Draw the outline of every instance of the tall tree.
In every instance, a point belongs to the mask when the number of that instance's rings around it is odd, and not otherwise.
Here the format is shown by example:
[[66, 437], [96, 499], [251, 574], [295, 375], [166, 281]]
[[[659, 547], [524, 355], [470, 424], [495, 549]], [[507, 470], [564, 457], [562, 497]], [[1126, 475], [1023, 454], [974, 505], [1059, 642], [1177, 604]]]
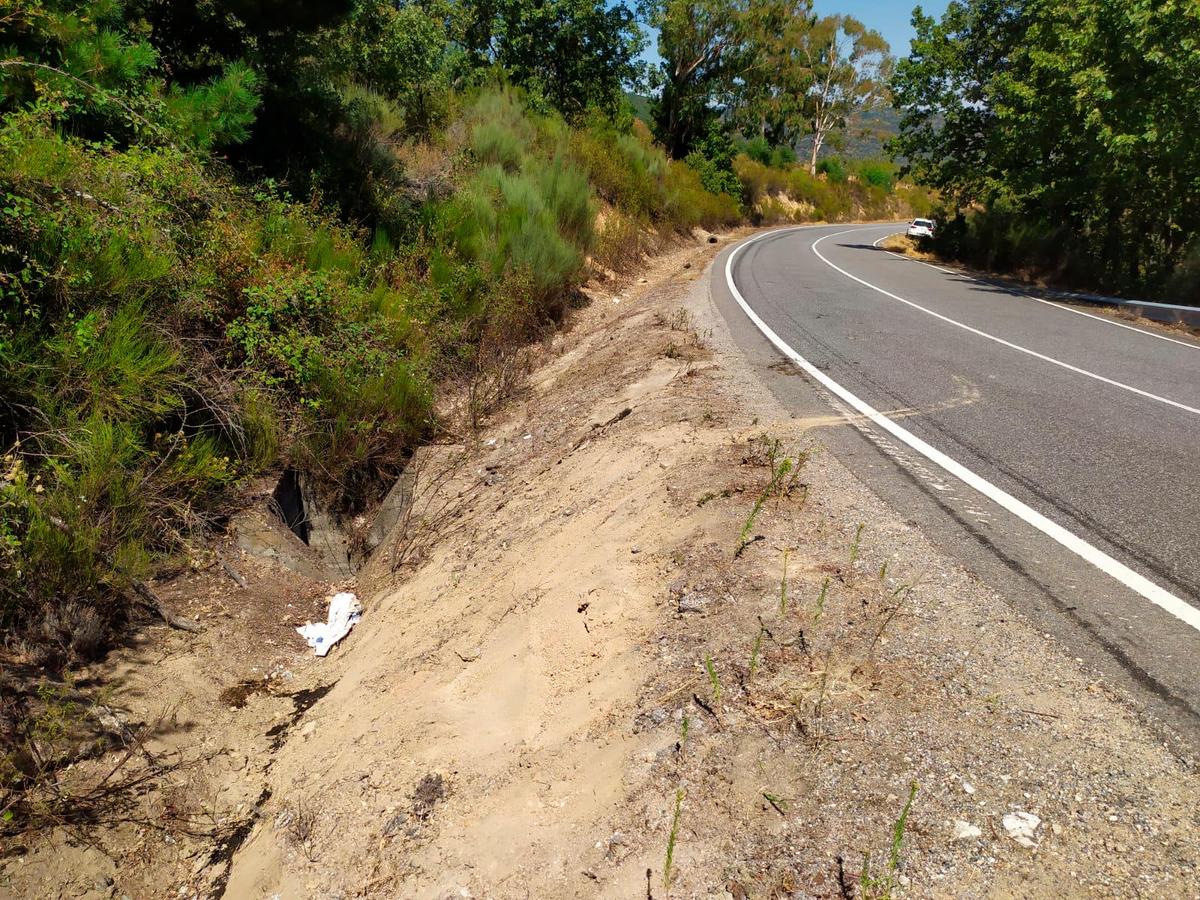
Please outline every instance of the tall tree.
[[878, 32], [868, 29], [858, 20], [849, 16], [834, 15], [820, 19], [804, 36], [803, 53], [812, 75], [812, 82], [807, 98], [807, 114], [811, 139], [810, 172], [815, 174], [820, 151], [832, 133], [843, 128], [854, 115], [882, 105], [888, 96], [888, 83], [894, 65], [889, 46]]
[[634, 11], [623, 2], [608, 4], [601, 0], [483, 0], [477, 3], [459, 0], [453, 4], [451, 16], [458, 37], [475, 67], [498, 66], [510, 80], [526, 89], [534, 100], [541, 99], [570, 116], [593, 105], [612, 112], [620, 102], [625, 88], [637, 85], [643, 69], [638, 59], [645, 42]]
[[952, 3], [939, 23], [917, 11], [913, 55], [898, 67], [892, 87], [903, 115], [896, 151], [906, 156], [915, 173], [961, 205], [982, 204], [1020, 220], [1028, 231], [1059, 235], [1053, 247], [1081, 258], [1080, 270], [1102, 275], [1106, 285], [1117, 288], [1163, 284], [1200, 230], [1200, 5], [1186, 0], [971, 0]]
[[740, 78], [739, 88], [732, 99], [731, 107], [736, 123], [745, 135], [756, 133], [772, 144], [794, 144], [806, 130], [806, 100], [813, 83], [814, 74], [804, 49], [817, 20], [812, 11], [812, 0], [758, 0], [749, 5], [743, 18], [743, 30], [747, 44], [748, 64]]
[[649, 25], [658, 32], [658, 48], [661, 61], [656, 80], [661, 90], [655, 109], [656, 134], [673, 157], [683, 158], [697, 140], [706, 134], [717, 101], [726, 97], [738, 77], [748, 66], [743, 20], [750, 0], [644, 0], [641, 13]]

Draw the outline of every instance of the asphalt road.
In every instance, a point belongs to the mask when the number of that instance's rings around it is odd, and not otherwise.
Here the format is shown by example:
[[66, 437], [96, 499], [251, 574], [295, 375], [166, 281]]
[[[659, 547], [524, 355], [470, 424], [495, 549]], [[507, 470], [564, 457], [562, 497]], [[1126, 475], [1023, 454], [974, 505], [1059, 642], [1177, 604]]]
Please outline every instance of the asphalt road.
[[848, 414], [845, 424], [825, 428], [821, 439], [842, 461], [945, 551], [998, 590], [1042, 629], [1138, 698], [1150, 717], [1166, 722], [1200, 750], [1200, 342], [1044, 303], [879, 250], [874, 244], [899, 226], [822, 226], [771, 232], [725, 251], [712, 268], [713, 297], [764, 383], [797, 415], [828, 415], [830, 405]]

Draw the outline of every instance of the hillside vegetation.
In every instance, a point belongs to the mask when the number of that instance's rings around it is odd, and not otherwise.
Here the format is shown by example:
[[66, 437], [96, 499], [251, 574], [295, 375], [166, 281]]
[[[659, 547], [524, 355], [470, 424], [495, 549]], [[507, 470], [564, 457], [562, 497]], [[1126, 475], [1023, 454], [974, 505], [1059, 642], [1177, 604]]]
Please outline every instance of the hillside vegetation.
[[[253, 127], [272, 94], [302, 105], [308, 97], [234, 59], [190, 87], [167, 80], [172, 50], [189, 63], [212, 48], [172, 49], [165, 37], [183, 38], [183, 23], [158, 23], [180, 10], [100, 2], [19, 5], [5, 22], [21, 53], [6, 60], [0, 154], [3, 318], [0, 322], [3, 469], [0, 484], [0, 613], [9, 643], [46, 662], [66, 662], [96, 654], [127, 615], [131, 584], [167, 561], [196, 562], [208, 537], [237, 505], [240, 486], [260, 472], [288, 465], [307, 475], [343, 514], [366, 508], [389, 486], [409, 449], [435, 428], [432, 410], [439, 386], [486, 376], [488, 358], [552, 325], [586, 276], [589, 255], [616, 262], [656, 234], [733, 223], [740, 216], [735, 198], [707, 193], [695, 172], [667, 156], [616, 107], [567, 122], [556, 108], [531, 109], [524, 93], [484, 85], [417, 96], [406, 81], [385, 89], [309, 71], [315, 105], [337, 113], [320, 167], [282, 183], [253, 162], [268, 137]], [[386, 55], [372, 66], [414, 65], [403, 44], [412, 10], [364, 4], [352, 15], [292, 36], [293, 53], [305, 57], [324, 32], [336, 51]], [[391, 35], [399, 47], [357, 43], [367, 28]], [[611, 207], [604, 226], [595, 225], [600, 204]], [[351, 169], [363, 180], [353, 192], [346, 189]], [[161, 46], [141, 38], [148, 21]]]
[[[350, 522], [378, 504], [418, 445], [451, 428], [469, 431], [513, 391], [514, 356], [555, 328], [587, 279], [629, 269], [679, 236], [743, 223], [874, 218], [927, 202], [884, 165], [794, 158], [802, 137], [833, 147], [847, 120], [873, 107], [891, 59], [878, 36], [847, 17], [816, 18], [806, 3], [646, 3], [642, 19], [659, 27], [660, 70], [638, 62], [646, 39], [630, 6], [594, 0], [505, 0], [499, 2], [332, 0], [302, 4], [147, 0], [13, 0], [0, 10], [0, 612], [6, 677], [0, 713], [0, 827], [31, 828], [30, 787], [53, 771], [39, 742], [62, 711], [36, 685], [48, 676], [60, 694], [73, 666], [100, 656], [147, 611], [188, 627], [157, 602], [148, 579], [215, 565], [214, 541], [265, 480], [291, 472], [334, 517]], [[627, 98], [650, 82], [660, 90], [638, 120]], [[663, 81], [693, 51], [701, 57], [686, 81]]]

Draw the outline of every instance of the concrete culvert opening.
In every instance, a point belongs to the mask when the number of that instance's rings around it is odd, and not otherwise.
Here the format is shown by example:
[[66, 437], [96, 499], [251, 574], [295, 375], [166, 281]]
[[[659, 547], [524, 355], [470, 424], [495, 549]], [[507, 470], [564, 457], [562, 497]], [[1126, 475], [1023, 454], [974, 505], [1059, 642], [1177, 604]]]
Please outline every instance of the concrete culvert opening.
[[292, 468], [285, 470], [273, 492], [270, 506], [272, 510], [295, 535], [306, 545], [310, 545], [310, 522], [306, 513], [303, 493], [298, 473]]

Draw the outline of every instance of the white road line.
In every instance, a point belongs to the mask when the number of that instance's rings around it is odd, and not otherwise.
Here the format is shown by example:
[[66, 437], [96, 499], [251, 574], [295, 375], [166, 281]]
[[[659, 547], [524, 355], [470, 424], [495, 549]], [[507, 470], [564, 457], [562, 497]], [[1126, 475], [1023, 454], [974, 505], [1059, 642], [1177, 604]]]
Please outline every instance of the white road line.
[[874, 241], [873, 246], [905, 262], [916, 263], [946, 274], [964, 278], [977, 283], [998, 288], [1013, 295], [1022, 297], [1106, 324], [1129, 330], [1145, 336], [1169, 342], [1194, 350], [1200, 350], [1200, 344], [1178, 339], [1119, 322], [1107, 317], [1080, 310], [1058, 302], [1048, 300], [1017, 288], [972, 276], [964, 272], [947, 269], [879, 247], [880, 243], [888, 237], [898, 235], [903, 232], [897, 232], [893, 235], [886, 235]]
[[828, 266], [854, 281], [889, 298], [905, 304], [940, 320], [1006, 347], [1087, 377], [1182, 410], [1200, 416], [1200, 408], [1193, 407], [1114, 380], [1011, 342], [943, 315], [875, 285], [839, 267], [824, 256], [818, 248], [819, 244], [829, 238], [851, 233], [863, 229], [851, 229], [818, 238], [810, 247], [815, 255]]
[[732, 273], [733, 261], [744, 248], [775, 231], [756, 236], [736, 246], [726, 259], [725, 277], [732, 296], [751, 321], [770, 342], [804, 372], [859, 413], [934, 464], [1106, 574], [1196, 630], [1200, 632], [1200, 611], [975, 473], [882, 414], [821, 371], [785, 342], [751, 307], [737, 288]]

